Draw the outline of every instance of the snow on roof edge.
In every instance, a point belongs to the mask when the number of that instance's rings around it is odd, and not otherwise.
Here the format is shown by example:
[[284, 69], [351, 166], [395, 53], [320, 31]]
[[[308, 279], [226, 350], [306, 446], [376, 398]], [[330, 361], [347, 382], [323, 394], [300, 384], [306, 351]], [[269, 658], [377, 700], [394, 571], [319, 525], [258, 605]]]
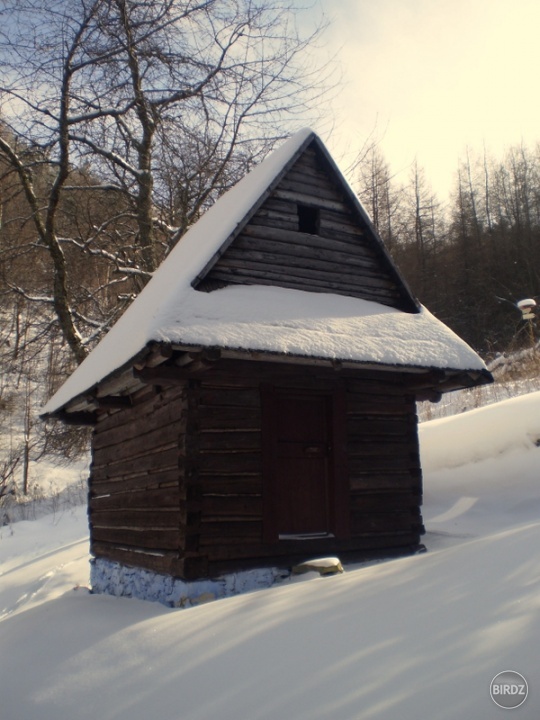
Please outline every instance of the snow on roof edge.
[[[156, 271], [152, 279], [108, 333], [44, 406], [41, 413], [48, 415], [57, 411], [77, 397], [89, 391], [106, 378], [127, 365], [152, 341], [169, 341], [165, 332], [173, 327], [178, 336], [183, 334], [186, 323], [193, 325], [196, 318], [209, 312], [214, 333], [220, 320], [211, 304], [216, 298], [218, 308], [225, 289], [211, 293], [200, 293], [192, 288], [191, 283], [205, 267], [214, 255], [298, 152], [313, 139], [324, 145], [312, 130], [306, 128], [296, 133], [220, 198], [187, 232]], [[330, 297], [341, 298], [342, 303], [358, 302], [358, 312], [362, 315], [361, 301], [352, 298], [266, 287], [266, 292], [273, 291], [278, 299], [297, 297], [289, 293], [300, 293], [320, 308], [320, 297], [326, 297], [321, 314], [331, 316], [327, 306]], [[476, 353], [445, 326], [432, 318], [447, 331], [446, 342], [449, 347], [455, 344], [451, 336], [468, 348], [471, 357], [481, 362]], [[293, 348], [284, 351], [276, 347], [243, 346], [241, 342], [238, 348], [274, 352], [293, 356]], [[227, 347], [227, 342], [217, 342], [198, 332], [196, 343], [208, 347], [214, 346]], [[265, 318], [266, 328], [280, 323], [277, 318]], [[232, 293], [243, 292], [238, 288], [258, 288], [259, 286], [231, 286]], [[301, 302], [297, 312], [306, 314], [306, 303]], [[301, 351], [300, 356], [316, 357], [313, 353]], [[234, 314], [227, 318], [231, 329], [234, 322]], [[286, 313], [280, 317], [285, 324], [290, 321]], [[313, 314], [311, 306], [306, 315], [313, 321]], [[419, 362], [417, 367], [428, 367], [432, 364], [428, 360], [423, 366]], [[356, 311], [347, 306], [347, 317]], [[235, 311], [241, 313], [242, 307], [236, 302]], [[481, 369], [474, 362], [469, 370]], [[466, 370], [459, 362], [455, 370]], [[409, 314], [393, 310], [404, 317]], [[207, 331], [210, 325], [202, 323]], [[370, 361], [383, 364], [374, 358]], [[275, 326], [273, 338], [277, 338]], [[407, 362], [405, 367], [415, 363]]]

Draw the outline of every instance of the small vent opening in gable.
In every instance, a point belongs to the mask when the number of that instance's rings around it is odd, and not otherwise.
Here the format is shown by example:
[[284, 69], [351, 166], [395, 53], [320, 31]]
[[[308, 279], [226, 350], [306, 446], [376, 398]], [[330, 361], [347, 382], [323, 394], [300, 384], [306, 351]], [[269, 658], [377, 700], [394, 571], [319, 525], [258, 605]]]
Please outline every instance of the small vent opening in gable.
[[319, 209], [314, 207], [299, 204], [297, 205], [298, 227], [299, 232], [311, 234], [319, 234], [320, 222], [320, 216]]

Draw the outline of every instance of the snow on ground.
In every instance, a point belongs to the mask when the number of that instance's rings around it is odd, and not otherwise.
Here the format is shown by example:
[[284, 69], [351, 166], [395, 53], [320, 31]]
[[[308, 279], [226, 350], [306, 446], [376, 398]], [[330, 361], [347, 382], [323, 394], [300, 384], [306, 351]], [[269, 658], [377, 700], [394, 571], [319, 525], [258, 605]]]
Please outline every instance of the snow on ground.
[[156, 604], [89, 594], [83, 586], [88, 582], [88, 554], [84, 508], [0, 529], [0, 716], [3, 720], [144, 719], [223, 720], [346, 720], [489, 719], [507, 716], [488, 695], [491, 678], [506, 669], [521, 672], [529, 683], [529, 697], [514, 715], [525, 719], [540, 717], [540, 669], [537, 661], [540, 638], [540, 483], [539, 479], [540, 392], [443, 421], [426, 424], [420, 430], [425, 465], [426, 554], [346, 569], [342, 576], [314, 577], [185, 610], [170, 610]]

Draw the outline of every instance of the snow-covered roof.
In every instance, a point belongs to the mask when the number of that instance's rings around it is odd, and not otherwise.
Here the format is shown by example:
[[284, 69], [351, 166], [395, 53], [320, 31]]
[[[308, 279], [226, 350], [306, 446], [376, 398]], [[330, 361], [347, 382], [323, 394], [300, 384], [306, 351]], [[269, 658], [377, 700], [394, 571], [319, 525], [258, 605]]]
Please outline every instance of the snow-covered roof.
[[152, 341], [250, 351], [264, 351], [289, 355], [407, 367], [415, 366], [468, 371], [485, 370], [484, 363], [472, 349], [424, 308], [418, 313], [408, 313], [365, 300], [337, 295], [254, 285], [230, 286], [208, 293], [195, 290], [191, 284], [296, 154], [314, 134], [306, 128], [294, 135], [216, 202], [179, 242], [138, 297], [98, 345], [43, 408], [43, 414], [53, 413], [128, 363]]

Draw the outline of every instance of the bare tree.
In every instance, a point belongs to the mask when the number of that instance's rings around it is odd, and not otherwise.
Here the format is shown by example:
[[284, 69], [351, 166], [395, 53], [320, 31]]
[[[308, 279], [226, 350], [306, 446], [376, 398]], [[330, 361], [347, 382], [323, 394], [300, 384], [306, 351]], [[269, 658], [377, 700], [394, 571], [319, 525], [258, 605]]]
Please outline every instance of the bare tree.
[[[118, 308], [112, 288], [128, 300], [148, 280], [162, 258], [206, 207], [296, 122], [296, 115], [312, 104], [322, 90], [324, 78], [307, 54], [321, 29], [302, 37], [295, 25], [293, 7], [279, 0], [90, 0], [3, 0], [0, 4], [0, 59], [4, 69], [1, 81], [3, 130], [0, 136], [0, 157], [20, 183], [34, 232], [33, 245], [47, 252], [52, 272], [52, 285], [40, 294], [18, 287], [28, 300], [46, 301], [52, 308], [70, 350], [79, 363], [87, 353], [89, 343], [107, 327]], [[83, 287], [75, 271], [88, 261], [97, 276]]]

